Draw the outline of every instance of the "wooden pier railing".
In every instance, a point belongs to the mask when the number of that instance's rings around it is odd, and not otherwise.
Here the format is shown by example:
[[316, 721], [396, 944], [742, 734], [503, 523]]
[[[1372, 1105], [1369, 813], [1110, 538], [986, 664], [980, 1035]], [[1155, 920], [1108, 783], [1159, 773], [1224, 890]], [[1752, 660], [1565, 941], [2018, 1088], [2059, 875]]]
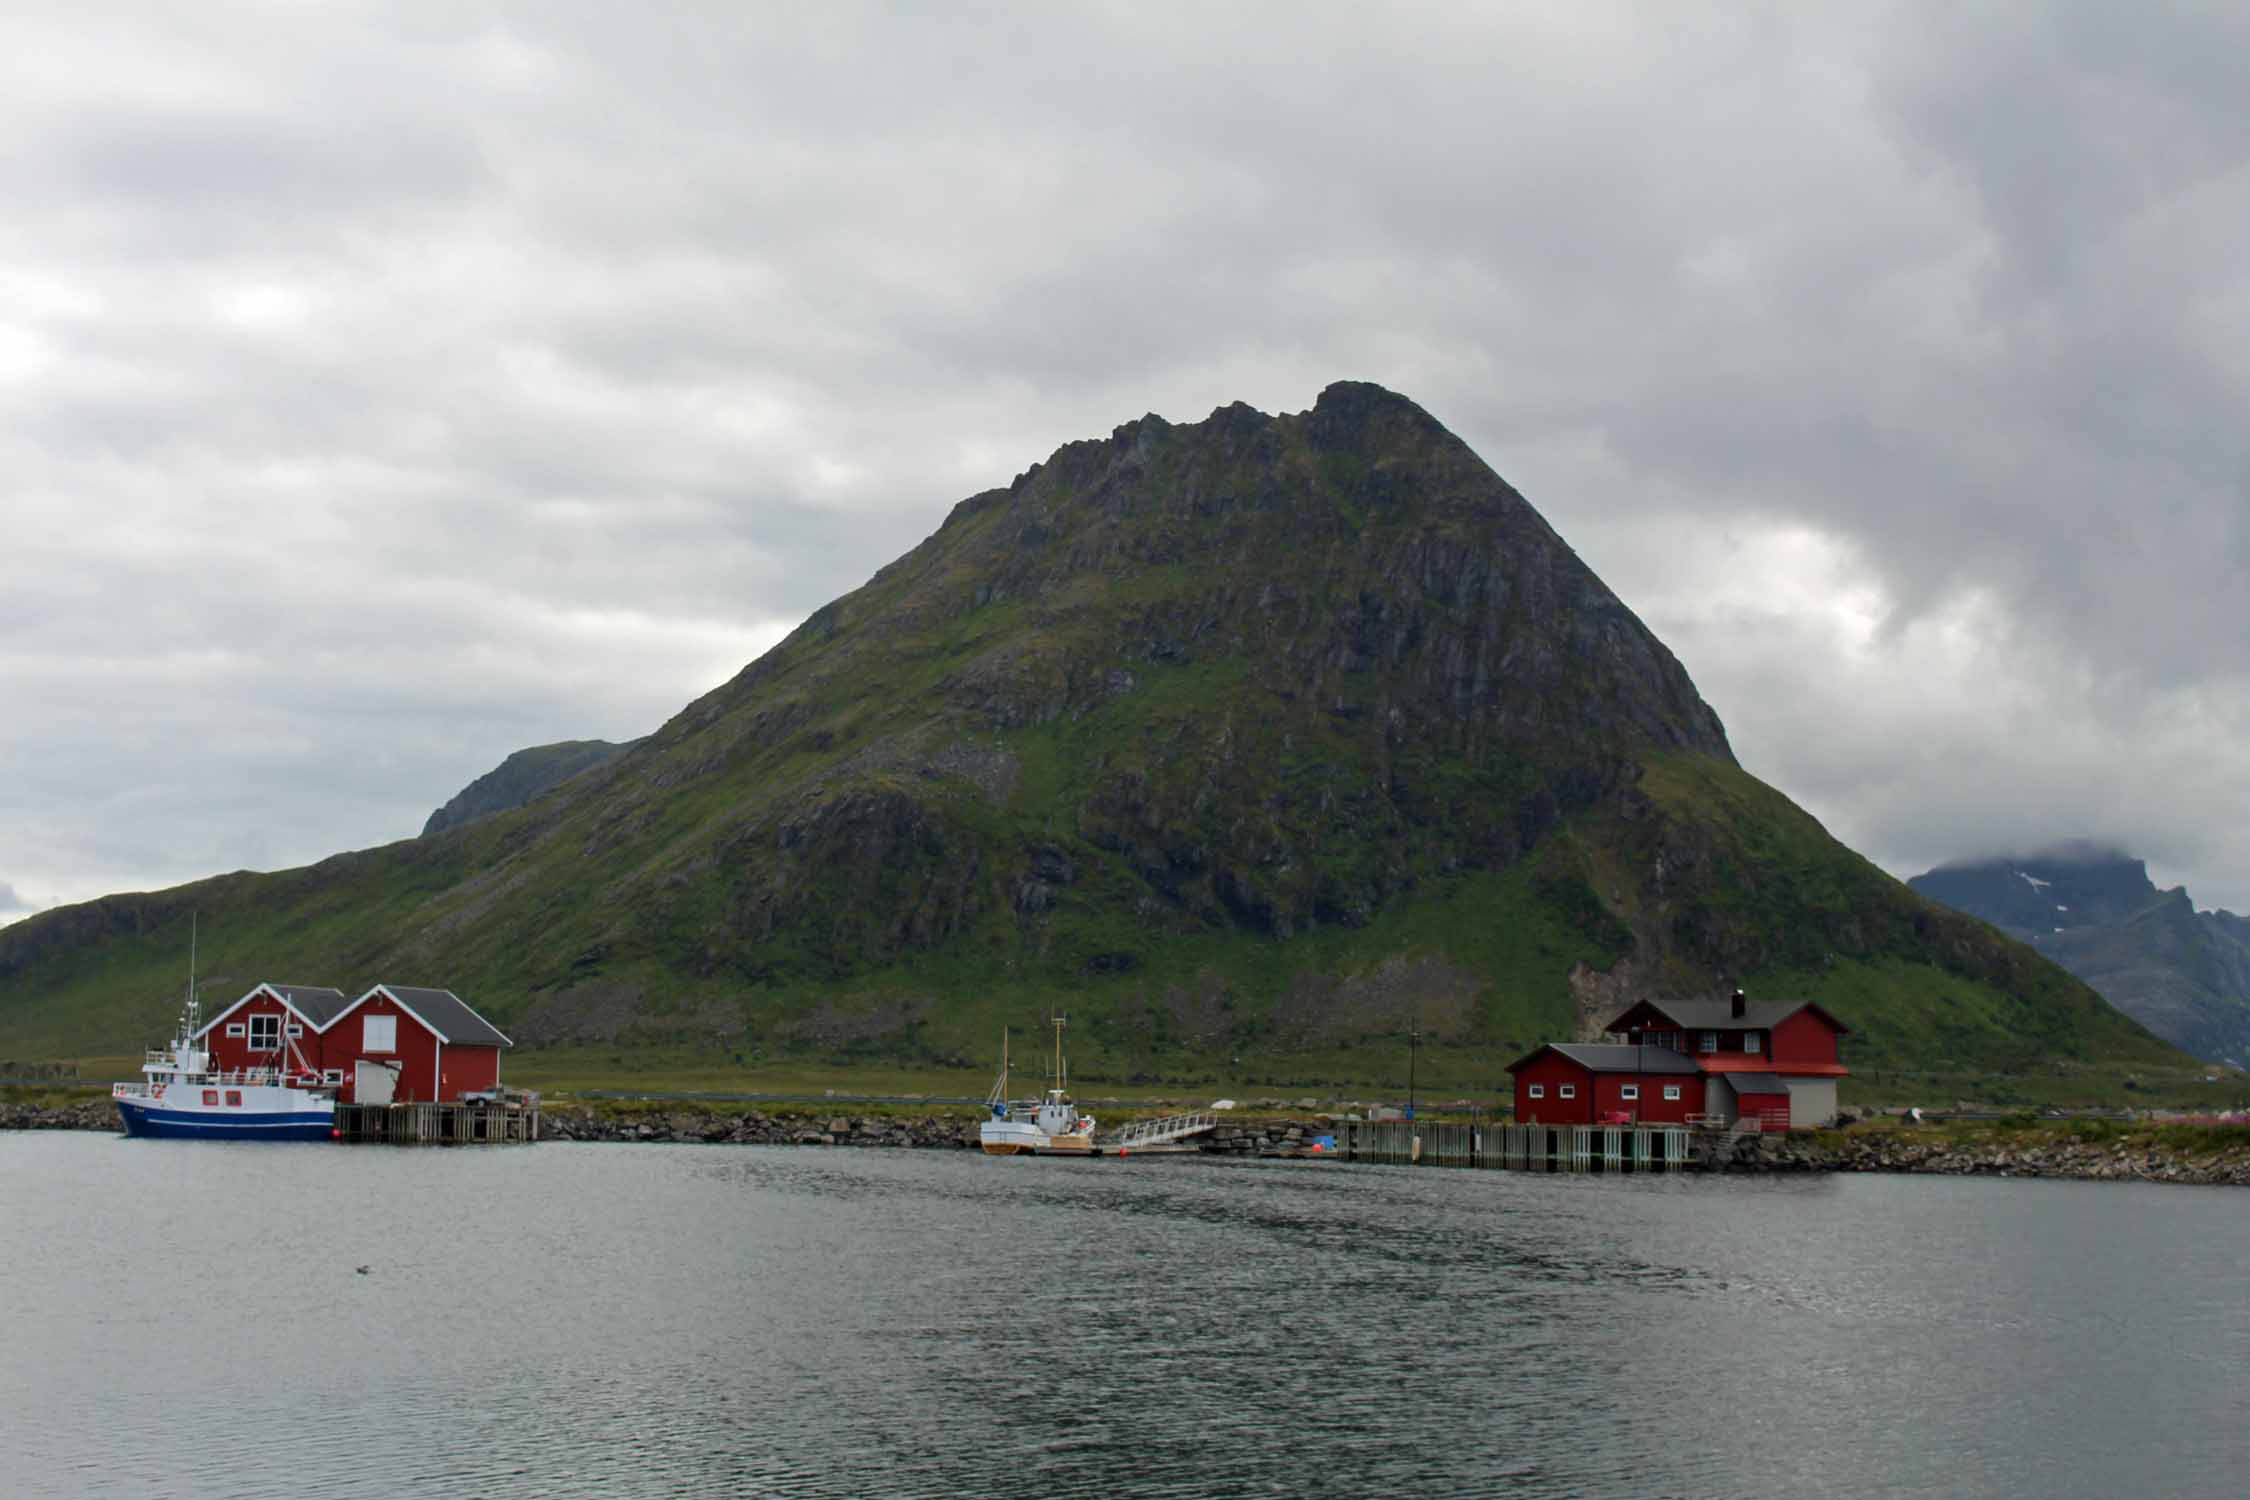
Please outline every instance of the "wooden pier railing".
[[449, 1103], [339, 1104], [334, 1109], [334, 1124], [338, 1139], [345, 1142], [414, 1145], [504, 1144], [534, 1142], [539, 1137], [539, 1107], [536, 1098], [525, 1100], [466, 1101]]
[[1690, 1163], [1690, 1130], [1680, 1126], [1564, 1126], [1350, 1121], [1336, 1126], [1340, 1158], [1365, 1162], [1526, 1170], [1662, 1171], [1682, 1169]]

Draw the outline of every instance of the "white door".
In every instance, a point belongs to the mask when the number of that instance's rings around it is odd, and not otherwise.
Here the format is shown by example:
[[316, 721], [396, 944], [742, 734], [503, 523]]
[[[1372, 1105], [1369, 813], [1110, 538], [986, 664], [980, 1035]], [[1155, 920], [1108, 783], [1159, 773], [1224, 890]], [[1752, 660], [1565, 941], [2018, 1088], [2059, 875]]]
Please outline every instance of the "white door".
[[362, 1059], [355, 1063], [354, 1098], [356, 1103], [388, 1105], [392, 1102], [396, 1074], [383, 1064]]

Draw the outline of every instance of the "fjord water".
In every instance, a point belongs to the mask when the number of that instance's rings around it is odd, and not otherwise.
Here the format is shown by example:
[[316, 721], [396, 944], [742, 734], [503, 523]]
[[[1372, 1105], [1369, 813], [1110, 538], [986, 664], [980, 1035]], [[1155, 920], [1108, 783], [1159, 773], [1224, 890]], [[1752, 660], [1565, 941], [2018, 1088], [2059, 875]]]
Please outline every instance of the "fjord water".
[[433, 1150], [149, 1142], [59, 1133], [0, 1137], [0, 1492], [12, 1496], [839, 1495], [2145, 1496], [2220, 1492], [2249, 1467], [2250, 1193], [2222, 1189], [1903, 1177], [1605, 1178], [1273, 1162], [992, 1160], [964, 1153], [649, 1145]]

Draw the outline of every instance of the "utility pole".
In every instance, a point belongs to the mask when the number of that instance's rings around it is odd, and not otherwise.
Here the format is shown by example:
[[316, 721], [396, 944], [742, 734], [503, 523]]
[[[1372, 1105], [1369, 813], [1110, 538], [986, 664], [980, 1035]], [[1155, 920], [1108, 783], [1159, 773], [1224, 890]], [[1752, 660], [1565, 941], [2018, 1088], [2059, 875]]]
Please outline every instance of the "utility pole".
[[1406, 1114], [1409, 1121], [1415, 1120], [1415, 1089], [1416, 1059], [1418, 1051], [1419, 1029], [1417, 1025], [1410, 1030], [1410, 1054], [1409, 1099]]

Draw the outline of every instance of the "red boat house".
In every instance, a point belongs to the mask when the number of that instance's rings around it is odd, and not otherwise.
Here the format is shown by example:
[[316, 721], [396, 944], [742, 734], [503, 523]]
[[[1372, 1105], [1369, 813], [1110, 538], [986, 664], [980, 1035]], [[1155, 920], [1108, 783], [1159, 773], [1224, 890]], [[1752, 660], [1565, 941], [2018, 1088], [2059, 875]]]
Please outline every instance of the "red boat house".
[[1839, 1038], [1850, 1030], [1820, 1006], [1809, 1002], [1767, 1002], [1753, 1005], [1738, 991], [1727, 1001], [1640, 1001], [1604, 1028], [1620, 1040], [1602, 1044], [1547, 1044], [1509, 1066], [1515, 1093], [1514, 1118], [1525, 1124], [1733, 1124], [1746, 1118], [1773, 1129], [1827, 1124], [1837, 1113], [1837, 1080], [1849, 1073], [1839, 1058]]
[[210, 1055], [214, 1069], [273, 1068], [286, 1073], [310, 1073], [336, 1089], [341, 1103], [448, 1102], [498, 1087], [500, 1051], [513, 1043], [449, 990], [379, 984], [351, 1001], [334, 988], [261, 983], [199, 1030], [195, 1037]]

